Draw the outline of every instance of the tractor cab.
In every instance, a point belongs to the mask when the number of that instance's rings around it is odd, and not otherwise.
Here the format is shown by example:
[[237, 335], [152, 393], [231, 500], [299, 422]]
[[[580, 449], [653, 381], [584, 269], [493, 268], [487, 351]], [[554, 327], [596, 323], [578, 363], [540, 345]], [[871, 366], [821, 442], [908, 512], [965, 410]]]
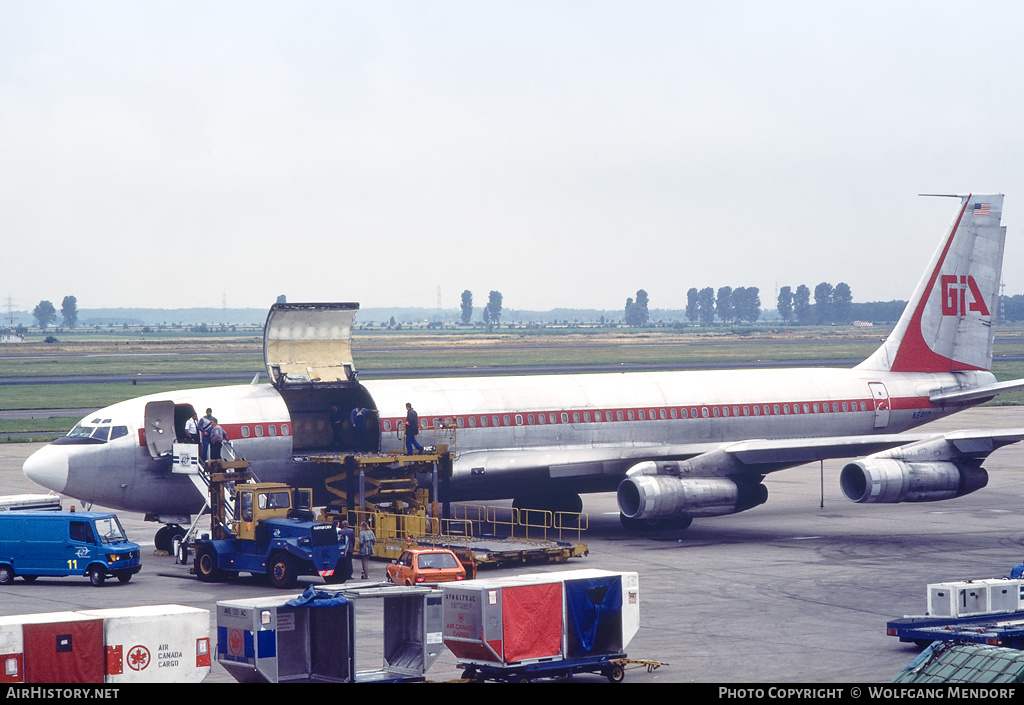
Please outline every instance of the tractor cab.
[[249, 483], [236, 485], [235, 518], [231, 532], [239, 539], [255, 540], [260, 522], [270, 519], [296, 519], [312, 521], [312, 490], [307, 488], [294, 488], [282, 483]]

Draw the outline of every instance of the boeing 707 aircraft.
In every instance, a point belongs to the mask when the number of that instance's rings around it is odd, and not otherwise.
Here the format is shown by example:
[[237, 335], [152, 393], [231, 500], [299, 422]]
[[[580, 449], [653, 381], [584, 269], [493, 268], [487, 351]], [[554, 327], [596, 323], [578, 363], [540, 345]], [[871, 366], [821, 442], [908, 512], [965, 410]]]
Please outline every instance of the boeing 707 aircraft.
[[1024, 427], [997, 432], [905, 432], [1024, 386], [1024, 380], [998, 383], [990, 369], [1006, 228], [1000, 225], [1003, 195], [966, 195], [893, 332], [869, 358], [852, 369], [772, 369], [358, 381], [349, 341], [357, 304], [275, 304], [265, 329], [265, 360], [270, 383], [175, 391], [124, 401], [88, 415], [66, 436], [36, 451], [23, 465], [24, 474], [42, 486], [84, 501], [144, 514], [173, 528], [201, 510], [203, 500], [187, 477], [171, 472], [170, 445], [193, 413], [212, 407], [238, 454], [247, 459], [261, 480], [315, 487], [323, 471], [305, 457], [331, 445], [329, 416], [332, 403], [344, 413], [359, 406], [380, 411], [370, 443], [382, 451], [399, 451], [407, 401], [415, 405], [427, 433], [445, 423], [456, 426], [458, 454], [450, 483], [451, 500], [514, 499], [518, 506], [580, 511], [580, 493], [616, 491], [624, 526], [687, 526], [694, 519], [742, 512], [766, 502], [765, 474], [820, 459], [857, 457], [840, 471], [841, 489], [851, 501], [893, 503], [953, 499], [986, 486], [988, 476], [981, 464], [995, 448], [1024, 438]]

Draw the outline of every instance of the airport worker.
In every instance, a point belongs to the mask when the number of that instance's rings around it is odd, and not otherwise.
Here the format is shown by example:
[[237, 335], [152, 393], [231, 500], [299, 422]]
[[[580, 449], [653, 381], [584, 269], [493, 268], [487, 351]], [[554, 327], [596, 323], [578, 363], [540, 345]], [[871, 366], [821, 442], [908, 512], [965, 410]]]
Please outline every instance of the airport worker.
[[360, 526], [359, 538], [359, 553], [361, 561], [361, 579], [367, 579], [369, 558], [374, 554], [374, 549], [376, 537], [369, 525], [368, 521], [363, 521]]
[[332, 432], [332, 442], [331, 447], [335, 449], [340, 449], [344, 447], [345, 415], [340, 411], [337, 402], [330, 405], [331, 411], [329, 419]]
[[212, 409], [207, 407], [206, 414], [198, 422], [202, 445], [201, 450], [201, 458], [205, 460], [209, 459], [210, 445], [210, 432], [213, 422]]
[[341, 562], [343, 569], [341, 578], [342, 582], [352, 577], [353, 571], [353, 556], [355, 541], [355, 532], [350, 526], [348, 520], [346, 519], [341, 521], [339, 535], [344, 537], [344, 551]]
[[411, 403], [406, 403], [407, 414], [405, 426], [405, 430], [406, 450], [407, 454], [413, 454], [414, 446], [418, 452], [422, 452], [423, 448], [417, 440], [418, 435], [420, 430], [417, 412], [413, 408]]
[[353, 436], [354, 450], [358, 452], [363, 450], [365, 430], [365, 416], [367, 409], [357, 406], [352, 409], [349, 420], [352, 428]]
[[191, 444], [199, 444], [200, 440], [197, 414], [193, 412], [192, 416], [187, 420], [185, 425], [186, 441]]
[[221, 459], [222, 443], [228, 439], [226, 431], [219, 424], [217, 418], [211, 418], [212, 425], [209, 432], [209, 446], [211, 459]]
[[376, 410], [372, 410], [365, 407], [355, 407], [352, 411], [350, 417], [354, 438], [354, 444], [356, 452], [362, 452], [370, 450], [370, 424], [374, 417]]

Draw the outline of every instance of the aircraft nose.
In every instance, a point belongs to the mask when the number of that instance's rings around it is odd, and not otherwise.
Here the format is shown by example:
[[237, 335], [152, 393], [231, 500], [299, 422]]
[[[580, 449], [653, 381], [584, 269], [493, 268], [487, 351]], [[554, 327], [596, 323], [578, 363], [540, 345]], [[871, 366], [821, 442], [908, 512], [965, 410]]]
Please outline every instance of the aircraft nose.
[[40, 485], [57, 492], [63, 492], [67, 484], [69, 467], [67, 450], [59, 446], [47, 445], [37, 451], [27, 458], [23, 465], [23, 473], [26, 477]]

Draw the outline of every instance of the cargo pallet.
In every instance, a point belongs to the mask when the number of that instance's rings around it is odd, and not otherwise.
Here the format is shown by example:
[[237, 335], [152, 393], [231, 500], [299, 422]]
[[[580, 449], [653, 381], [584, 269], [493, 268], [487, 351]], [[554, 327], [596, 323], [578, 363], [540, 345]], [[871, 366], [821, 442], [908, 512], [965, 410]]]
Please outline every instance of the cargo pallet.
[[443, 535], [441, 536], [420, 536], [410, 542], [411, 547], [438, 547], [451, 549], [464, 563], [468, 561], [479, 567], [500, 567], [520, 564], [551, 563], [564, 563], [570, 559], [590, 555], [586, 545], [581, 543], [555, 540], [531, 539], [521, 539], [497, 536], [476, 536], [468, 537]]

